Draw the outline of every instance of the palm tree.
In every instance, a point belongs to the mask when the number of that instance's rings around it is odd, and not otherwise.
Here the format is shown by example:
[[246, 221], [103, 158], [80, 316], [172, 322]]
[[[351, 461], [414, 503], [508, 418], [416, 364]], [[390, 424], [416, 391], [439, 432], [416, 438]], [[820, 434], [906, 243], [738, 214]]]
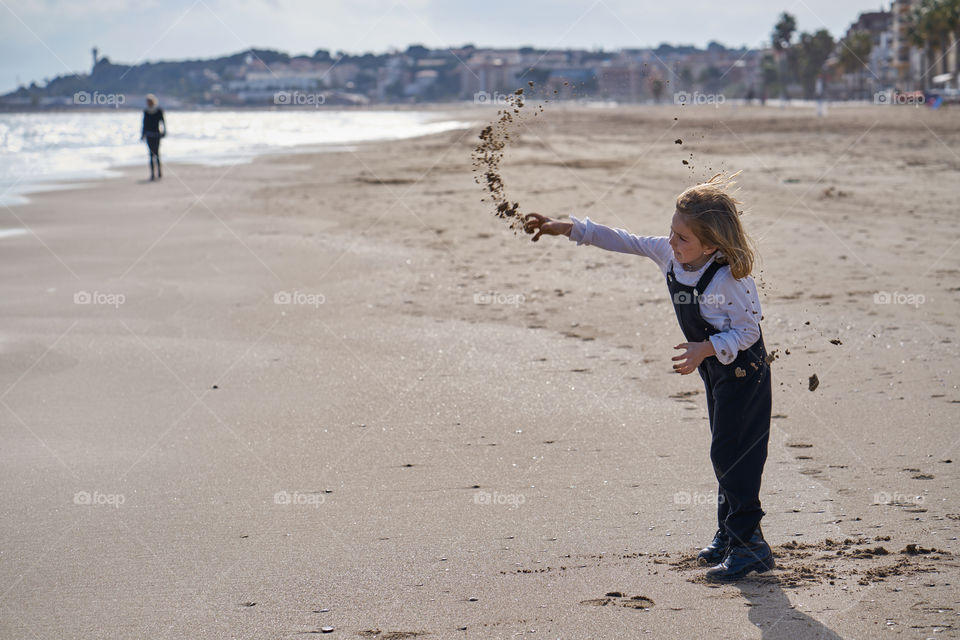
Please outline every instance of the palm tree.
[[924, 59], [921, 81], [924, 89], [929, 87], [929, 76], [935, 67], [946, 68], [946, 58], [950, 48], [949, 43], [950, 39], [956, 40], [960, 25], [960, 0], [922, 0], [909, 14], [907, 34], [912, 43], [923, 51]]
[[779, 51], [790, 48], [792, 37], [796, 29], [796, 21], [794, 17], [788, 13], [783, 12], [775, 25], [774, 30], [771, 36], [772, 44], [775, 51]]
[[907, 35], [913, 45], [922, 50], [924, 63], [922, 65], [921, 86], [927, 88], [927, 77], [925, 61], [930, 58], [930, 54], [932, 35], [932, 24], [930, 18], [930, 0], [924, 0], [919, 4], [913, 7], [910, 11], [907, 26]]
[[947, 29], [952, 37], [952, 44], [950, 44], [948, 50], [954, 50], [954, 65], [953, 69], [955, 86], [960, 88], [960, 70], [958, 70], [957, 48], [960, 37], [960, 0], [943, 0], [944, 9], [943, 12], [946, 23]]
[[841, 42], [841, 48], [839, 58], [839, 63], [845, 74], [857, 73], [859, 81], [858, 91], [859, 97], [863, 98], [863, 88], [864, 70], [868, 68], [868, 60], [872, 50], [873, 42], [870, 33], [865, 31], [858, 31], [851, 34]]
[[938, 70], [942, 72], [946, 65], [945, 58], [947, 54], [948, 41], [950, 34], [950, 22], [949, 9], [946, 2], [942, 0], [930, 0], [931, 7], [929, 11], [929, 19], [932, 24], [932, 29], [933, 41], [937, 46], [937, 58], [930, 65], [929, 71], [936, 75]]
[[768, 88], [774, 86], [778, 78], [777, 63], [773, 55], [769, 54], [765, 54], [761, 61], [761, 70], [763, 86], [762, 87], [761, 104], [765, 104], [768, 96]]
[[665, 87], [665, 83], [661, 78], [657, 77], [653, 77], [650, 82], [650, 89], [656, 103], [659, 103], [662, 94]]
[[774, 27], [771, 37], [771, 41], [777, 60], [779, 69], [781, 96], [781, 101], [785, 100], [786, 96], [786, 75], [784, 69], [784, 60], [786, 53], [790, 48], [793, 35], [796, 30], [796, 19], [789, 13], [783, 12]]

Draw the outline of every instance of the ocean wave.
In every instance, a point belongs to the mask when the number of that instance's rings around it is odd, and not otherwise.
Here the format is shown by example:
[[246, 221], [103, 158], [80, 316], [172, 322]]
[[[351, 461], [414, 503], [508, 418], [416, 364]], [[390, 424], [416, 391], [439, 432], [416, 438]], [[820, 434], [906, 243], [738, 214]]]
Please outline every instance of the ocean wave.
[[[160, 147], [163, 162], [186, 162], [220, 165], [249, 160], [255, 156], [287, 149], [314, 150], [325, 148], [332, 150], [353, 143], [417, 137], [471, 126], [469, 122], [447, 119], [441, 113], [417, 111], [247, 110], [243, 111], [219, 111], [169, 112], [165, 114], [169, 132]], [[147, 172], [147, 148], [140, 140], [141, 114], [137, 111], [120, 110], [113, 112], [0, 114], [0, 204], [18, 204], [25, 201], [24, 194], [62, 183], [95, 179], [116, 175], [110, 168], [142, 164]]]

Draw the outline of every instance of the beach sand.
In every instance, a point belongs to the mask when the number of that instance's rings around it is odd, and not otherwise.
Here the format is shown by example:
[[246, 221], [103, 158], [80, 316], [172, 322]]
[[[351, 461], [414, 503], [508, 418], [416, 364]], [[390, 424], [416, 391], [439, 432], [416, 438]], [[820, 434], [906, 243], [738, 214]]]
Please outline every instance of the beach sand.
[[734, 585], [708, 586], [690, 559], [715, 530], [715, 488], [701, 379], [672, 373], [673, 345], [683, 341], [659, 271], [651, 261], [546, 237], [534, 245], [494, 216], [472, 174], [470, 153], [494, 109], [459, 112], [477, 121], [474, 129], [323, 154], [271, 156], [231, 167], [169, 165], [161, 183], [145, 183], [146, 166], [79, 189], [36, 194], [29, 204], [3, 210], [5, 228], [27, 226], [29, 234], [2, 238], [2, 514], [0, 521], [0, 636], [7, 638], [297, 638], [332, 626], [331, 638], [792, 638], [956, 637], [960, 633], [958, 459], [958, 232], [956, 220], [960, 110], [837, 106], [819, 120], [811, 108], [709, 107], [548, 107], [519, 127], [502, 163], [507, 195], [525, 212], [579, 216], [647, 235], [666, 234], [677, 193], [717, 171], [739, 171], [746, 226], [759, 243], [764, 336], [774, 361], [774, 417], [763, 490], [764, 528], [781, 568]]

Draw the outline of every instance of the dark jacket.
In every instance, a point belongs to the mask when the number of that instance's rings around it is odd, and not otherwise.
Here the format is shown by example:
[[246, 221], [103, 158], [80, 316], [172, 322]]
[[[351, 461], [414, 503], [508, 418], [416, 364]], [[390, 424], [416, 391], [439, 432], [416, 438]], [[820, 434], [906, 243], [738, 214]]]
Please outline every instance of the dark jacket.
[[[145, 109], [143, 113], [143, 122], [142, 126], [141, 137], [160, 137], [165, 134], [166, 127], [162, 108], [157, 108], [153, 113]], [[160, 123], [163, 123], [163, 133], [161, 133]]]

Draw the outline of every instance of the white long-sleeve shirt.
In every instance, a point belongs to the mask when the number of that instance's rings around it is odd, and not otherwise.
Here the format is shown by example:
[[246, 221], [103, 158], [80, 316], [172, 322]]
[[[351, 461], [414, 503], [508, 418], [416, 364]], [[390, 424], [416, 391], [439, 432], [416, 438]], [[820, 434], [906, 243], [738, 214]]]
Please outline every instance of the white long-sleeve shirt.
[[[738, 352], [752, 346], [760, 336], [759, 324], [762, 314], [755, 282], [751, 276], [735, 279], [728, 268], [717, 271], [705, 291], [700, 292], [699, 308], [703, 319], [719, 331], [709, 338], [715, 350], [717, 359], [724, 365], [729, 364], [736, 359]], [[571, 216], [572, 227], [569, 239], [580, 245], [587, 244], [608, 250], [645, 256], [655, 261], [665, 275], [674, 267], [674, 275], [681, 284], [694, 287], [708, 266], [722, 253], [717, 250], [698, 271], [686, 271], [681, 264], [675, 263], [673, 251], [666, 236], [638, 236], [621, 229], [615, 229], [595, 223], [587, 217], [583, 221]]]

